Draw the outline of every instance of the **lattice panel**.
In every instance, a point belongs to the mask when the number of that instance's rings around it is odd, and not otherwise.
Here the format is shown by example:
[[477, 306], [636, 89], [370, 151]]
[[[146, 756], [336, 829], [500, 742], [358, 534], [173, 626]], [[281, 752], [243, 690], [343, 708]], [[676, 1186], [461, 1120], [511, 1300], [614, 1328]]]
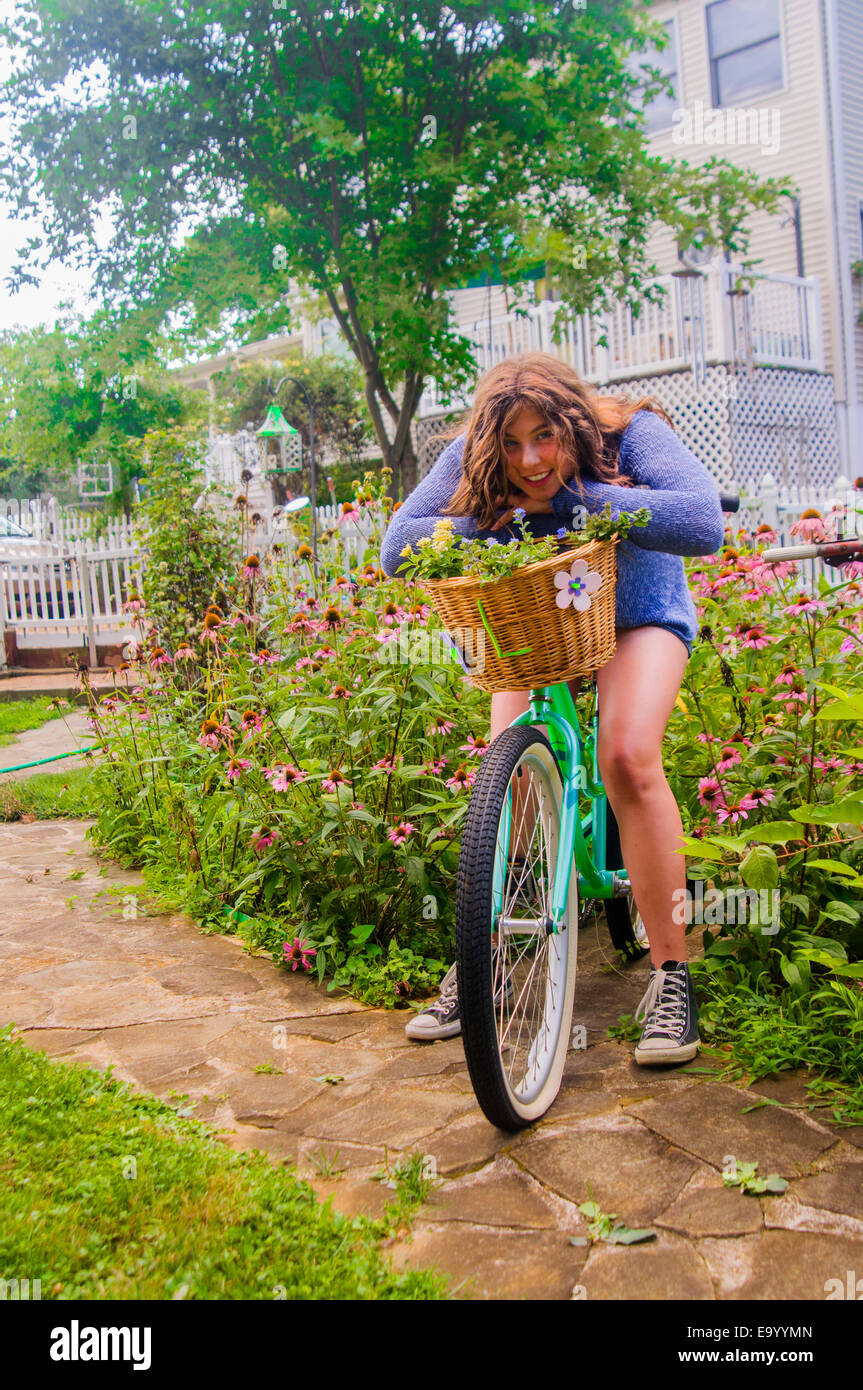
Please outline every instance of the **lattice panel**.
[[[600, 394], [651, 395], [667, 410], [679, 435], [716, 479], [720, 489], [744, 488], [755, 493], [765, 472], [771, 472], [779, 486], [831, 487], [840, 471], [839, 451], [832, 378], [828, 375], [783, 368], [756, 367], [752, 374], [720, 364], [708, 367], [703, 386], [697, 390], [689, 370], [613, 383], [598, 388]], [[420, 479], [429, 471], [448, 441], [440, 435], [452, 425], [443, 416], [416, 421], [415, 432]]]

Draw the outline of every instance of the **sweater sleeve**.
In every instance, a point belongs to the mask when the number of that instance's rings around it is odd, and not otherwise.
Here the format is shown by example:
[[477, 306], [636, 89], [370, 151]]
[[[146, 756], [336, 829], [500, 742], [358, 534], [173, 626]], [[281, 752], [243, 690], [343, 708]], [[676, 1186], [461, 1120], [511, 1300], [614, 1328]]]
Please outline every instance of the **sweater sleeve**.
[[[431, 536], [435, 524], [444, 514], [444, 508], [448, 506], [461, 478], [465, 436], [460, 436], [448, 445], [430, 471], [393, 515], [382, 542], [380, 556], [382, 569], [390, 577], [394, 576], [402, 560], [401, 552], [408, 545], [413, 546], [420, 540]], [[478, 527], [474, 519], [466, 516], [451, 516], [454, 531], [468, 537], [487, 537], [494, 533]]]
[[[645, 506], [652, 512], [647, 527], [631, 529], [628, 539], [641, 548], [682, 555], [705, 555], [715, 553], [724, 539], [724, 522], [717, 485], [706, 468], [662, 419], [651, 411], [641, 410], [634, 415], [620, 442], [620, 467], [637, 485], [636, 490], [583, 478], [584, 504], [589, 512], [598, 512], [610, 501], [613, 516]], [[582, 502], [575, 483], [559, 491], [551, 501], [555, 514], [569, 524], [573, 508]]]

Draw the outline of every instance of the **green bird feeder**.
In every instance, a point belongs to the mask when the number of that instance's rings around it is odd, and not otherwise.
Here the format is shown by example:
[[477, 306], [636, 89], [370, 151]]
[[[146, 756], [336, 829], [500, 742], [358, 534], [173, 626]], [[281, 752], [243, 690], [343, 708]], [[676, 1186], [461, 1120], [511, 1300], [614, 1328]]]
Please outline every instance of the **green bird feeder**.
[[274, 404], [268, 407], [266, 416], [262, 425], [256, 432], [258, 440], [259, 457], [261, 470], [267, 475], [298, 471], [302, 470], [302, 439], [298, 431], [285, 419], [279, 406]]

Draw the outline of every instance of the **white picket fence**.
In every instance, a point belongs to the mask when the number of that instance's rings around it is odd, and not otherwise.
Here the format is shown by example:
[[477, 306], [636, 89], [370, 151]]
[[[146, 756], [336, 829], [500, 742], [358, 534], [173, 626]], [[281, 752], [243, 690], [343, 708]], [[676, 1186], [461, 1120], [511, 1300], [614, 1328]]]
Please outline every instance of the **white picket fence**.
[[[86, 650], [90, 666], [97, 664], [98, 648], [136, 639], [134, 619], [121, 611], [131, 589], [140, 587], [143, 562], [139, 543], [129, 534], [120, 542], [98, 546], [91, 536], [61, 543], [55, 537], [69, 534], [78, 523], [57, 507], [41, 524], [41, 539], [32, 544], [0, 542], [0, 670], [6, 666], [4, 631], [14, 632], [17, 648], [74, 648]], [[763, 522], [775, 529], [779, 544], [792, 543], [791, 526], [808, 507], [835, 516], [839, 535], [863, 537], [863, 491], [853, 489], [846, 478], [838, 477], [828, 493], [816, 488], [780, 487], [768, 473], [755, 496], [742, 496], [739, 513], [731, 515], [731, 525], [753, 531]], [[330, 528], [336, 532], [346, 578], [352, 575], [351, 560], [362, 563], [373, 531], [373, 517], [364, 514], [360, 522], [342, 521], [341, 507], [327, 504], [317, 508], [318, 534]], [[282, 518], [271, 530], [268, 518], [262, 516], [260, 525], [248, 535], [249, 549], [264, 553], [273, 542], [282, 545], [293, 583], [310, 578], [309, 562], [299, 562], [295, 555], [305, 536], [291, 516]], [[822, 572], [834, 583], [838, 572], [819, 561], [805, 561], [801, 567], [802, 583], [811, 590], [817, 587], [817, 576]], [[29, 523], [40, 516], [40, 508], [21, 503], [14, 517], [36, 534], [36, 526]]]
[[140, 585], [141, 559], [137, 547], [131, 546], [94, 550], [82, 543], [50, 557], [33, 550], [0, 557], [0, 669], [6, 666], [5, 631], [13, 632], [17, 649], [52, 648], [86, 649], [89, 666], [97, 665], [98, 647], [125, 643], [135, 638], [134, 619], [122, 611], [129, 592]]
[[60, 505], [53, 499], [0, 499], [0, 515], [30, 532], [35, 541], [62, 548], [81, 545], [91, 550], [110, 550], [134, 545], [133, 523], [122, 517], [103, 518], [98, 512]]

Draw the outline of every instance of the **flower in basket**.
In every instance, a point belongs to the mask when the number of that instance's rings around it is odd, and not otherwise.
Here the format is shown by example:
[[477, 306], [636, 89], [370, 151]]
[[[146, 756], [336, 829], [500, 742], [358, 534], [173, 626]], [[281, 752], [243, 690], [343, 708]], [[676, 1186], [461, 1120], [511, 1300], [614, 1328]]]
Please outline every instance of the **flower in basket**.
[[564, 609], [570, 605], [580, 611], [587, 611], [591, 605], [591, 596], [602, 586], [602, 577], [595, 571], [591, 571], [586, 561], [577, 558], [572, 564], [569, 570], [554, 575], [554, 583], [558, 590], [554, 600], [559, 608]]

